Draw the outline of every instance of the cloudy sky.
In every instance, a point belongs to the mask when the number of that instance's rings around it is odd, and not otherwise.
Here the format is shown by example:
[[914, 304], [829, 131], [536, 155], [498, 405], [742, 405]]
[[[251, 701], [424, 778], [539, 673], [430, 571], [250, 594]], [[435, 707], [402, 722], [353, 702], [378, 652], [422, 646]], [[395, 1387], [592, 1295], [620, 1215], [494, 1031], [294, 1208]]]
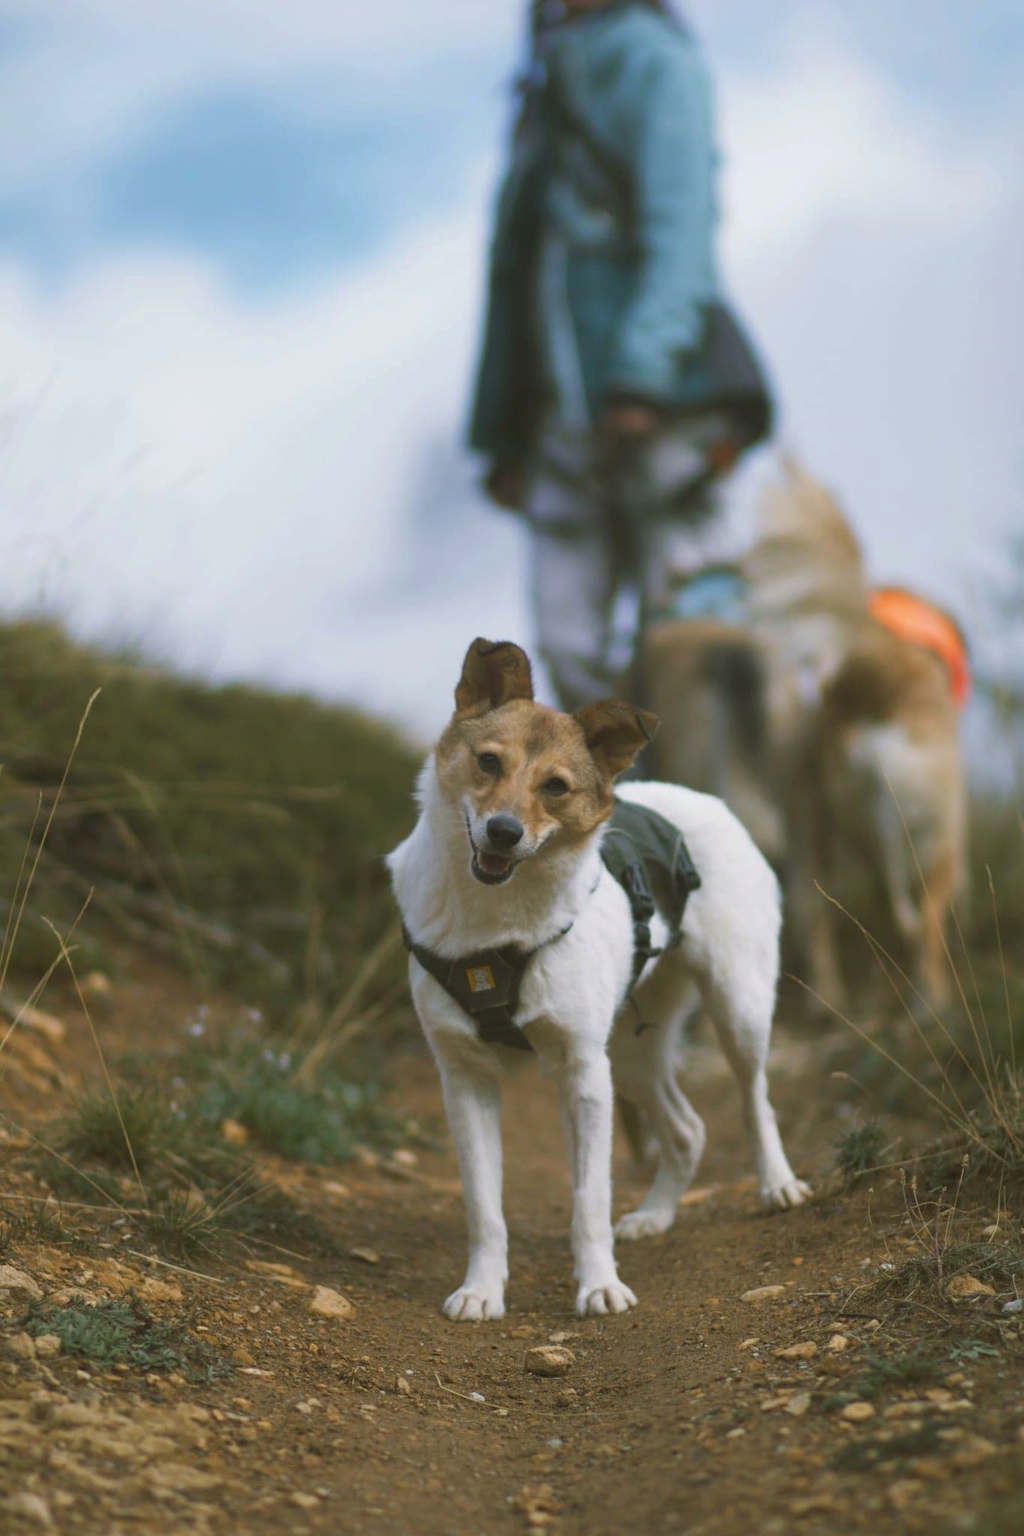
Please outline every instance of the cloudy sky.
[[[477, 632], [528, 637], [519, 531], [480, 503], [459, 444], [479, 306], [487, 212], [507, 122], [507, 86], [521, 41], [519, 0], [0, 0], [0, 600], [6, 609], [60, 612], [81, 634], [131, 641], [212, 676], [265, 678], [368, 704], [427, 733], [443, 718], [464, 645]], [[920, 584], [959, 606], [983, 643], [987, 637], [978, 576], [997, 561], [1001, 533], [1024, 522], [1024, 302], [1021, 297], [1024, 17], [1018, 0], [936, 5], [933, 0], [693, 0], [689, 8], [716, 73], [724, 167], [724, 257], [731, 290], [769, 356], [782, 403], [782, 439], [838, 490], [862, 530], [875, 574]], [[762, 461], [735, 490], [738, 523], [752, 495]]]

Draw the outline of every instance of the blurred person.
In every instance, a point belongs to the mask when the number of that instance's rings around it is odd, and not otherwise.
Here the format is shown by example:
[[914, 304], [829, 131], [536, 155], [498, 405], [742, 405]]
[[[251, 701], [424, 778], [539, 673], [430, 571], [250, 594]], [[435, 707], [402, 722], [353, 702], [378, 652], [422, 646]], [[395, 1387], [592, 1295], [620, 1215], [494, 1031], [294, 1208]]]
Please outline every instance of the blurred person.
[[[495, 503], [523, 514], [532, 530], [531, 584], [538, 643], [562, 707], [570, 711], [625, 688], [642, 695], [643, 679], [633, 676], [636, 629], [673, 613], [673, 598], [701, 569], [721, 559], [717, 481], [770, 428], [771, 402], [760, 366], [723, 298], [715, 257], [716, 169], [710, 82], [691, 30], [664, 0], [536, 0], [531, 9], [532, 56], [496, 216], [486, 317], [470, 431], [470, 445], [488, 457], [485, 487]], [[636, 603], [628, 654], [616, 655], [615, 619], [620, 597], [628, 591]]]

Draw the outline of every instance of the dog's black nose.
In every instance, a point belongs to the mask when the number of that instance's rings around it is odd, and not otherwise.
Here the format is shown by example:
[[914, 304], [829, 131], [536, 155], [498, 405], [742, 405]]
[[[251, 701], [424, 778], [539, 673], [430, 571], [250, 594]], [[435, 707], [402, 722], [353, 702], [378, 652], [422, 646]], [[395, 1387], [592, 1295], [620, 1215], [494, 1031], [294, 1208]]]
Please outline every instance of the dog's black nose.
[[487, 837], [492, 845], [503, 850], [510, 850], [520, 842], [524, 834], [524, 826], [513, 816], [502, 813], [490, 817], [486, 824]]

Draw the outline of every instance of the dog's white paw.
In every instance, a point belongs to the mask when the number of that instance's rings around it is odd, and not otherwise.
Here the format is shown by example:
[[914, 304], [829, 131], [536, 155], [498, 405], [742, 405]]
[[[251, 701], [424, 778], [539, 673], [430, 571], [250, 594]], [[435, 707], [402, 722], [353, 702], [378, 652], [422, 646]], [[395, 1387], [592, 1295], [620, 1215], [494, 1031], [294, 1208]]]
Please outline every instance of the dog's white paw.
[[791, 1176], [778, 1184], [765, 1186], [761, 1191], [761, 1202], [766, 1209], [779, 1211], [791, 1209], [801, 1205], [812, 1195], [811, 1187], [804, 1181]]
[[668, 1230], [674, 1222], [675, 1211], [647, 1211], [639, 1209], [622, 1216], [614, 1227], [615, 1238], [619, 1241], [634, 1241], [661, 1234]]
[[504, 1297], [502, 1287], [486, 1288], [462, 1286], [448, 1297], [443, 1306], [444, 1313], [451, 1320], [459, 1322], [473, 1322], [499, 1320], [505, 1315]]
[[576, 1311], [579, 1316], [618, 1314], [625, 1312], [637, 1304], [637, 1299], [633, 1292], [618, 1279], [595, 1288], [584, 1285], [579, 1288], [576, 1301]]

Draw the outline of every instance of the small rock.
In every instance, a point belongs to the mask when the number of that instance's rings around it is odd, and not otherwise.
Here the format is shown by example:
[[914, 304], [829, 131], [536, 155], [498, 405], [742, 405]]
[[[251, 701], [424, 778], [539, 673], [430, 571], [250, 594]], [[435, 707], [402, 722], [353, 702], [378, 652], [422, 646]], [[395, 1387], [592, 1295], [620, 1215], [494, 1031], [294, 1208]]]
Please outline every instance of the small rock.
[[807, 1392], [799, 1392], [789, 1399], [784, 1408], [786, 1413], [796, 1417], [804, 1416], [811, 1406], [811, 1394]]
[[330, 1180], [324, 1182], [321, 1187], [325, 1193], [335, 1198], [344, 1199], [351, 1199], [351, 1192], [345, 1185], [337, 1181]]
[[41, 1035], [52, 1045], [60, 1045], [66, 1037], [66, 1027], [63, 1021], [50, 1014], [31, 1006], [24, 1006], [19, 1009], [18, 1014], [22, 1026]]
[[680, 1208], [689, 1208], [699, 1206], [705, 1203], [713, 1197], [717, 1191], [718, 1185], [703, 1188], [691, 1189], [682, 1196], [679, 1201]]
[[93, 968], [82, 979], [80, 985], [83, 994], [87, 1001], [94, 1003], [108, 1003], [113, 993], [113, 986], [109, 977], [102, 971]]
[[809, 1514], [830, 1512], [836, 1508], [836, 1501], [831, 1495], [818, 1493], [795, 1499], [789, 1506], [791, 1512], [795, 1517], [801, 1518]]
[[231, 1145], [241, 1148], [247, 1144], [250, 1138], [250, 1134], [247, 1128], [237, 1120], [230, 1118], [225, 1118], [221, 1123], [219, 1128], [221, 1137]]
[[782, 1285], [768, 1285], [748, 1290], [739, 1297], [741, 1301], [754, 1303], [772, 1299], [785, 1294], [786, 1287]]
[[998, 1453], [998, 1447], [991, 1441], [979, 1435], [971, 1435], [961, 1442], [949, 1457], [949, 1464], [956, 1471], [970, 1470]]
[[872, 1333], [876, 1331], [882, 1326], [878, 1319], [870, 1319], [863, 1324], [863, 1329], [865, 1332]]
[[33, 1522], [47, 1530], [53, 1528], [53, 1519], [48, 1505], [42, 1497], [34, 1493], [23, 1491], [8, 1497], [4, 1502], [4, 1506], [11, 1514]]
[[34, 1339], [36, 1358], [49, 1358], [60, 1354], [62, 1347], [60, 1338], [54, 1334], [44, 1334]]
[[407, 1396], [411, 1396], [411, 1386], [408, 1380], [405, 1376], [400, 1375], [395, 1378], [395, 1389], [399, 1395]]
[[299, 1491], [295, 1491], [290, 1496], [291, 1503], [304, 1510], [310, 1511], [319, 1507], [320, 1503], [319, 1498], [315, 1495]]
[[796, 1343], [787, 1347], [777, 1349], [773, 1351], [773, 1355], [778, 1358], [796, 1360], [805, 1360], [813, 1358], [818, 1353], [818, 1347], [815, 1342], [810, 1340]]
[[10, 1265], [0, 1263], [0, 1291], [24, 1291], [33, 1299], [41, 1299], [43, 1294], [37, 1282], [28, 1274]]
[[392, 1161], [408, 1168], [417, 1167], [419, 1160], [417, 1154], [411, 1148], [399, 1148], [393, 1152]]
[[379, 1265], [380, 1261], [380, 1256], [372, 1247], [356, 1247], [350, 1250], [350, 1257], [355, 1260], [373, 1266]]
[[525, 1367], [527, 1372], [546, 1377], [557, 1377], [565, 1375], [575, 1363], [576, 1355], [569, 1349], [563, 1346], [544, 1345], [535, 1347], [526, 1352]]
[[895, 1509], [902, 1512], [916, 1496], [922, 1492], [924, 1485], [920, 1480], [907, 1478], [898, 1480], [891, 1485], [888, 1490], [888, 1499]]
[[753, 1348], [760, 1343], [759, 1337], [753, 1336], [742, 1341], [737, 1347], [739, 1352], [746, 1351]]
[[839, 1353], [843, 1352], [849, 1348], [851, 1343], [850, 1339], [846, 1336], [842, 1334], [837, 1333], [830, 1336], [828, 1348], [835, 1353]]
[[560, 1329], [552, 1333], [548, 1337], [548, 1342], [555, 1345], [564, 1344], [577, 1337], [576, 1331]]
[[579, 1400], [577, 1390], [571, 1387], [564, 1387], [557, 1394], [555, 1400], [556, 1407], [567, 1408], [576, 1404]]
[[981, 1237], [986, 1240], [990, 1241], [998, 1236], [1000, 1231], [998, 1223], [988, 1225], [982, 1230]]
[[151, 1277], [144, 1277], [139, 1288], [139, 1293], [142, 1299], [151, 1302], [167, 1302], [180, 1303], [183, 1299], [183, 1292], [177, 1284], [165, 1282]]
[[19, 1332], [6, 1337], [4, 1341], [5, 1351], [16, 1358], [24, 1360], [34, 1360], [36, 1356], [35, 1340], [26, 1332]]
[[847, 1404], [842, 1408], [840, 1417], [849, 1422], [864, 1422], [874, 1417], [875, 1411], [873, 1405], [866, 1401], [858, 1400]]
[[951, 1300], [958, 1301], [967, 1300], [978, 1297], [991, 1296], [995, 1295], [994, 1289], [969, 1273], [962, 1273], [952, 1277], [946, 1286], [946, 1294]]
[[356, 1309], [350, 1301], [334, 1289], [324, 1286], [316, 1286], [309, 1305], [309, 1310], [312, 1315], [333, 1320], [349, 1320], [355, 1316]]
[[1001, 1312], [1005, 1315], [1016, 1315], [1024, 1311], [1024, 1300], [1018, 1298], [1005, 1303], [1001, 1306]]

